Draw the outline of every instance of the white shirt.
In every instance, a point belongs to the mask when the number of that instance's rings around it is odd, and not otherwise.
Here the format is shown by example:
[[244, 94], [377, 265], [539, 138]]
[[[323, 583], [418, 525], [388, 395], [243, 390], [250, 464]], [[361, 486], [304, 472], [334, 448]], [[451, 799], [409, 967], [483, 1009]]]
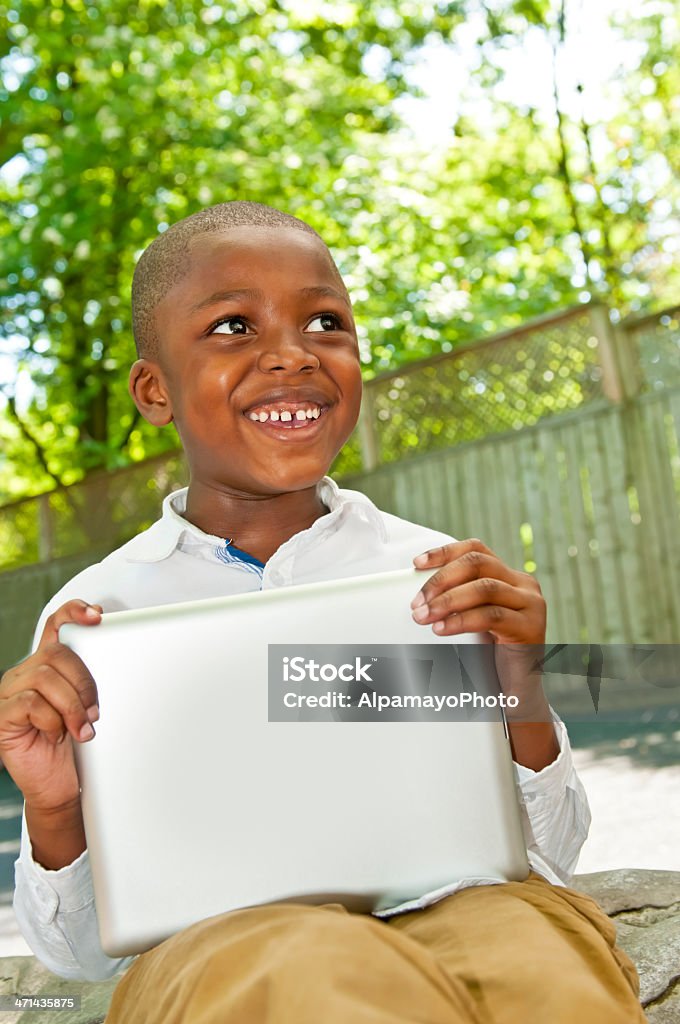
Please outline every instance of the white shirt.
[[[362, 493], [339, 488], [329, 476], [318, 483], [316, 492], [329, 512], [282, 544], [263, 567], [240, 560], [222, 538], [207, 534], [183, 518], [188, 488], [180, 489], [164, 499], [161, 520], [96, 564], [79, 573], [53, 597], [40, 615], [31, 650], [35, 651], [47, 617], [66, 601], [75, 598], [102, 605], [104, 612], [236, 594], [308, 582], [409, 568], [415, 555], [455, 539], [381, 511]], [[101, 980], [128, 966], [134, 958], [111, 959], [103, 953], [99, 940], [88, 851], [84, 851], [73, 863], [53, 872], [34, 862], [24, 815], [19, 859], [15, 863], [14, 909], [21, 932], [38, 959], [51, 971], [65, 978]], [[591, 821], [585, 792], [574, 770], [566, 728], [553, 712], [560, 753], [556, 760], [538, 773], [516, 764], [524, 831], [531, 867], [554, 885], [568, 884]], [[502, 880], [491, 878], [470, 878], [384, 912], [379, 917], [426, 906], [458, 889]]]

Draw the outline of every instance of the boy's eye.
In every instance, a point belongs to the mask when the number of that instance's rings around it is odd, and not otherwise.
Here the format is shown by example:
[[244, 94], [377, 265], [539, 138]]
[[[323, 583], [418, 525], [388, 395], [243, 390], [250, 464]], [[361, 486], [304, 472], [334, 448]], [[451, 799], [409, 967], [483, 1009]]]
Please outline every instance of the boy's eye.
[[[219, 321], [210, 329], [210, 333], [231, 335], [248, 333], [248, 324], [242, 316], [232, 316]], [[330, 331], [342, 329], [341, 321], [337, 315], [330, 313], [323, 313], [313, 319], [307, 329], [313, 333]], [[317, 324], [321, 326], [313, 326]]]
[[[313, 332], [332, 330], [336, 330], [341, 329], [341, 324], [339, 319], [335, 314], [325, 313], [314, 318], [307, 329]], [[322, 325], [319, 329], [311, 326], [318, 322], [322, 324]]]
[[[241, 334], [247, 332], [247, 326], [243, 318], [239, 316], [233, 316], [220, 321], [211, 328], [211, 333], [228, 334]], [[240, 329], [233, 329], [234, 325], [240, 325]]]

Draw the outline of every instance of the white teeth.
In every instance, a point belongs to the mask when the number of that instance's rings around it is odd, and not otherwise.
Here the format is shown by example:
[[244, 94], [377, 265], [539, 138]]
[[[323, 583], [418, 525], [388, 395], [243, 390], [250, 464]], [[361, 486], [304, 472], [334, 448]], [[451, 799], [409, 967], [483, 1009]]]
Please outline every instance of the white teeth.
[[297, 421], [305, 421], [309, 419], [318, 419], [322, 410], [318, 407], [312, 408], [295, 410], [294, 413], [289, 410], [280, 410], [272, 409], [267, 411], [253, 412], [248, 413], [249, 418], [254, 421], [265, 422], [269, 420], [276, 423], [280, 420], [284, 422], [290, 422], [293, 418]]

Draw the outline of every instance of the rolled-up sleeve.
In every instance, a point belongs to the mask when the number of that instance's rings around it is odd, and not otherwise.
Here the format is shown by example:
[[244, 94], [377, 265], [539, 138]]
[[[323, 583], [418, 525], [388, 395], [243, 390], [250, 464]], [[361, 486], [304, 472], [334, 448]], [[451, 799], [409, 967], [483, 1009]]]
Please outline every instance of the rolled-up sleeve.
[[63, 978], [96, 981], [106, 979], [130, 965], [135, 957], [111, 959], [101, 950], [89, 857], [87, 849], [71, 864], [54, 871], [46, 869], [34, 860], [24, 812], [19, 859], [15, 863], [14, 911], [22, 935], [40, 962], [53, 973]]
[[537, 772], [519, 764], [515, 764], [520, 791], [524, 832], [531, 866], [550, 881], [569, 885], [590, 826], [591, 816], [585, 791], [574, 767], [567, 730], [560, 718], [552, 711], [560, 753], [554, 762]]

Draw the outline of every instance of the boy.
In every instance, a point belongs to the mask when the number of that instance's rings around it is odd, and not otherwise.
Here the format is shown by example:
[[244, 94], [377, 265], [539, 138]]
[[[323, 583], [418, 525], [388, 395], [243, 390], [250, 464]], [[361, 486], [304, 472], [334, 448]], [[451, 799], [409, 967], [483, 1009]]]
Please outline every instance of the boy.
[[[132, 962], [106, 958], [99, 944], [72, 743], [91, 740], [98, 714], [95, 684], [81, 660], [57, 642], [58, 625], [67, 620], [96, 624], [101, 611], [195, 599], [418, 565], [441, 568], [414, 597], [414, 619], [444, 635], [489, 630], [496, 641], [498, 666], [512, 646], [544, 643], [546, 604], [534, 579], [508, 567], [479, 540], [453, 541], [450, 537], [380, 512], [363, 494], [339, 489], [325, 473], [356, 424], [362, 391], [358, 345], [349, 297], [326, 246], [308, 224], [259, 204], [235, 202], [201, 211], [175, 225], [151, 244], [137, 264], [133, 285], [133, 322], [139, 358], [130, 372], [130, 393], [146, 420], [160, 427], [174, 421], [190, 463], [191, 485], [164, 499], [162, 520], [67, 584], [47, 605], [36, 628], [33, 654], [3, 677], [0, 694], [0, 755], [26, 798], [21, 853], [16, 865], [15, 911], [26, 939], [46, 966], [64, 977], [104, 978]], [[117, 987], [107, 1022], [354, 1021], [416, 1021], [630, 1022], [641, 1019], [634, 966], [614, 945], [614, 928], [591, 900], [565, 888], [590, 822], [585, 796], [572, 767], [567, 734], [534, 680], [531, 721], [512, 724], [512, 744], [524, 802], [527, 841], [534, 873], [524, 883], [454, 885], [446, 899], [425, 894], [417, 911], [376, 917], [349, 914], [342, 907], [277, 904], [224, 914], [193, 926], [135, 960]]]

